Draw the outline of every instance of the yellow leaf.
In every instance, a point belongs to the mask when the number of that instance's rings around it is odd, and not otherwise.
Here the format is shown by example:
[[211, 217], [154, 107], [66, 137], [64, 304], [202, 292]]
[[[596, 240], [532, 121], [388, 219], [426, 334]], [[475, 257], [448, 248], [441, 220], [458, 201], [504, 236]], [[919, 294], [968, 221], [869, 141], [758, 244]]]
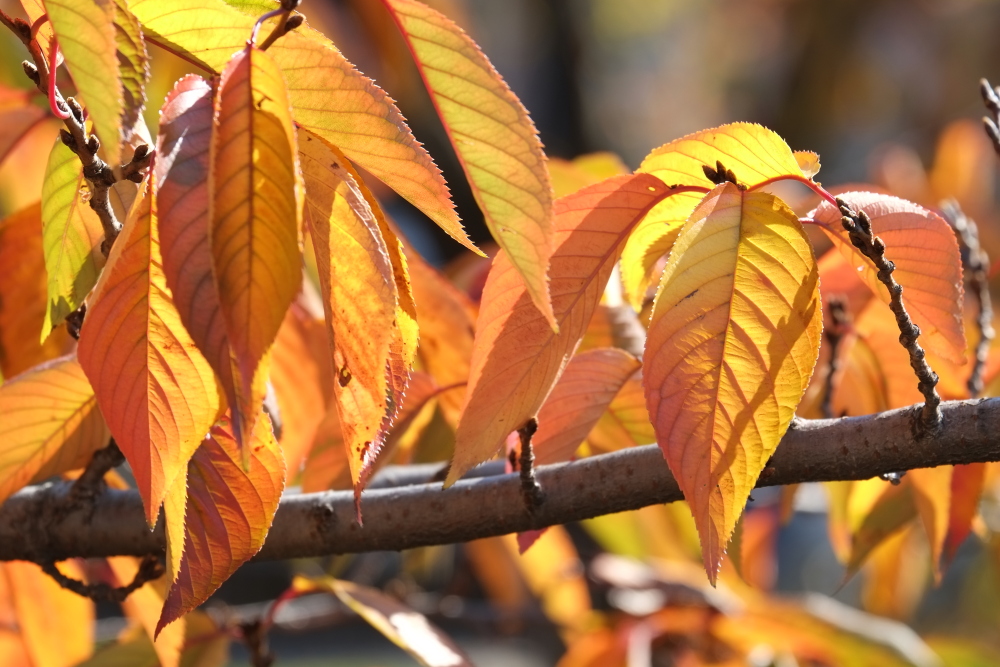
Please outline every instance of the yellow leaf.
[[115, 16], [115, 2], [111, 0], [44, 0], [44, 6], [69, 72], [98, 137], [109, 164], [114, 167], [120, 163], [122, 140], [122, 116], [124, 108], [122, 82], [119, 76], [119, 67], [114, 20]]
[[[156, 580], [149, 581], [133, 592], [121, 604], [126, 617], [139, 622], [152, 642], [157, 622], [167, 593], [168, 581], [162, 577]], [[179, 667], [185, 638], [185, 623], [181, 622], [165, 627], [152, 645], [160, 667]], [[113, 557], [106, 560], [115, 577], [117, 586], [126, 586], [133, 582], [140, 566], [140, 560], [132, 557]]]
[[273, 342], [287, 310], [302, 282], [299, 244], [303, 191], [299, 178], [295, 131], [282, 74], [269, 54], [249, 45], [234, 55], [220, 77], [215, 104], [215, 123], [209, 185], [211, 194], [209, 242], [222, 316], [234, 362], [240, 420], [234, 422], [238, 441], [245, 441], [241, 434], [251, 433], [267, 375], [266, 353]]
[[41, 334], [43, 342], [55, 327], [62, 323], [67, 315], [77, 309], [95, 283], [105, 260], [100, 248], [103, 241], [103, 230], [95, 212], [88, 205], [85, 196], [89, 197], [89, 186], [84, 179], [79, 158], [58, 139], [50, 153], [41, 195], [42, 206], [43, 244], [48, 282], [48, 306]]
[[811, 247], [795, 214], [770, 193], [743, 193], [734, 185], [726, 182], [705, 198], [682, 230], [665, 269], [656, 298], [646, 346], [644, 375], [647, 403], [660, 447], [691, 508], [701, 535], [704, 565], [711, 581], [715, 581], [727, 543], [758, 476], [784, 434], [805, 391], [817, 357], [822, 326], [817, 270]]
[[406, 40], [462, 166], [491, 233], [523, 278], [531, 298], [554, 328], [555, 322], [549, 292], [547, 271], [553, 248], [552, 213], [552, 190], [544, 152], [535, 127], [523, 106], [475, 43], [462, 29], [444, 15], [415, 0], [384, 0]]
[[[392, 100], [374, 82], [357, 71], [325, 36], [304, 25], [277, 41], [267, 52], [284, 72], [297, 123], [341, 149], [348, 156], [420, 209], [460, 243], [475, 251], [458, 219], [447, 186], [429, 154], [413, 136]], [[258, 14], [248, 15], [217, 0], [134, 0], [128, 4], [143, 26], [148, 40], [165, 46], [214, 71], [220, 71], [233, 52], [244, 47]]]
[[140, 120], [146, 100], [146, 85], [150, 76], [148, 55], [141, 27], [137, 19], [129, 9], [127, 0], [114, 0], [115, 8], [115, 16], [114, 20], [119, 69], [122, 85], [123, 105], [121, 125], [125, 141], [130, 139], [134, 127]]
[[346, 166], [342, 155], [316, 136], [302, 131], [299, 143], [303, 175], [306, 185], [306, 218], [309, 223], [315, 249], [335, 370], [334, 390], [356, 490], [359, 494], [384, 443], [387, 430], [398, 409], [389, 391], [390, 348], [393, 342], [398, 298], [397, 287], [389, 254], [375, 215], [354, 175]]
[[930, 545], [931, 567], [936, 583], [940, 585], [942, 558], [949, 527], [952, 497], [952, 479], [954, 468], [950, 466], [940, 466], [935, 468], [914, 469], [907, 473], [913, 488], [913, 499]]
[[[263, 413], [256, 421], [256, 429], [246, 440], [250, 456], [248, 466], [241, 465], [238, 445], [228, 419], [220, 421], [192, 458], [188, 466], [187, 499], [183, 530], [173, 532], [168, 528], [168, 539], [183, 534], [183, 554], [155, 631], [156, 636], [169, 624], [201, 604], [239, 567], [259, 551], [269, 530], [284, 487], [285, 468], [281, 450], [273, 436], [269, 418]], [[168, 563], [177, 552], [176, 545], [171, 545]]]
[[504, 251], [497, 254], [484, 289], [472, 357], [472, 368], [461, 419], [456, 434], [455, 455], [445, 483], [451, 485], [471, 468], [496, 454], [509, 434], [520, 428], [539, 411], [584, 334], [629, 232], [640, 218], [670, 192], [659, 179], [647, 174], [612, 178], [555, 201], [556, 249], [549, 272], [556, 322], [560, 328], [556, 335], [534, 305]]
[[810, 175], [804, 172], [797, 159], [783, 139], [771, 130], [753, 123], [734, 123], [694, 133], [668, 143], [652, 151], [644, 160], [637, 171], [656, 175], [667, 184], [698, 185], [711, 188], [715, 185], [704, 173], [704, 165], [716, 170], [717, 162], [733, 172], [738, 182], [751, 188], [770, 180], [782, 178], [809, 179]]
[[47, 308], [47, 290], [44, 260], [40, 205], [36, 203], [0, 221], [0, 376], [11, 378], [39, 363], [53, 358], [67, 350], [70, 341], [65, 329], [58, 330], [43, 342], [39, 342], [38, 335], [45, 319]]
[[809, 151], [795, 151], [793, 155], [804, 177], [811, 179], [820, 171], [820, 160], [817, 153]]
[[32, 369], [0, 385], [0, 440], [3, 444], [0, 454], [0, 502], [30, 482], [87, 465], [94, 451], [108, 445], [110, 434], [98, 409], [94, 394], [80, 365], [71, 357], [63, 357]]
[[619, 156], [610, 152], [596, 152], [579, 156], [571, 161], [559, 158], [549, 158], [548, 164], [555, 197], [561, 197], [576, 192], [582, 188], [613, 176], [630, 173], [630, 169], [624, 164]]
[[165, 492], [193, 454], [215, 420], [219, 409], [218, 393], [212, 369], [196, 347], [182, 323], [174, 305], [163, 273], [156, 208], [148, 179], [122, 231], [92, 297], [80, 336], [78, 357], [96, 393], [101, 410], [116, 441], [128, 461], [144, 503], [148, 523], [154, 526]]
[[[70, 667], [87, 658], [93, 651], [94, 603], [63, 588], [37, 565], [29, 562], [12, 561], [3, 563], [0, 577], [5, 573], [17, 614], [17, 621], [33, 667]], [[83, 571], [74, 561], [59, 564], [64, 574], [79, 580], [83, 578]]]

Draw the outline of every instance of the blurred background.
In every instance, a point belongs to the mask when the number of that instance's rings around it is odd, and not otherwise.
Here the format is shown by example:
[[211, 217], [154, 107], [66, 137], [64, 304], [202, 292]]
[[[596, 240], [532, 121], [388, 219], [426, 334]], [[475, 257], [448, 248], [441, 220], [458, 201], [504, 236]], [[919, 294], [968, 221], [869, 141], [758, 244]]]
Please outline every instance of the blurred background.
[[[1000, 665], [1000, 471], [990, 466], [983, 475], [985, 493], [970, 535], [955, 547], [951, 564], [936, 583], [923, 528], [912, 515], [880, 537], [862, 573], [847, 578], [837, 529], [857, 539], [861, 523], [889, 485], [879, 480], [837, 507], [855, 518], [832, 517], [833, 490], [810, 484], [793, 493], [775, 489], [756, 492], [741, 531], [740, 574], [731, 567], [719, 593], [707, 587], [688, 510], [680, 503], [551, 530], [522, 558], [511, 538], [404, 553], [247, 565], [210, 602], [219, 617], [253, 617], [288, 586], [294, 573], [329, 573], [383, 589], [419, 610], [458, 640], [479, 665], [613, 665], [621, 654], [631, 665]], [[1000, 1], [982, 0], [424, 0], [457, 21], [473, 36], [533, 116], [549, 156], [566, 159], [608, 150], [634, 169], [652, 148], [691, 132], [734, 121], [760, 122], [785, 138], [793, 149], [819, 152], [823, 185], [869, 184], [933, 208], [950, 196], [978, 223], [986, 252], [1000, 259], [1000, 223], [995, 198], [997, 157], [981, 128], [980, 77], [1000, 83]], [[363, 71], [395, 98], [415, 133], [441, 166], [471, 237], [488, 249], [489, 235], [404, 43], [381, 4], [373, 0], [305, 0], [301, 10]], [[278, 614], [271, 642], [280, 665], [411, 665], [416, 663], [331, 599], [308, 597], [290, 603]], [[453, 277], [475, 300], [475, 263], [409, 205], [373, 181], [386, 209], [423, 257]], [[47, 152], [36, 149], [53, 141], [57, 126], [46, 122], [33, 131], [0, 170], [0, 206], [6, 214], [37, 199]], [[154, 67], [147, 121], [154, 135], [159, 102], [188, 65], [152, 47]], [[17, 59], [0, 62], [0, 79], [9, 86], [26, 87]], [[117, 608], [107, 607], [97, 633], [109, 640], [123, 627]], [[447, 425], [438, 413], [422, 438], [447, 440]], [[735, 603], [747, 611], [740, 628], [720, 622]], [[784, 193], [801, 214], [810, 209], [811, 199], [794, 189]], [[3, 33], [4, 53], [20, 53], [20, 45]], [[237, 646], [232, 664], [249, 664]], [[997, 363], [987, 379], [995, 396]]]

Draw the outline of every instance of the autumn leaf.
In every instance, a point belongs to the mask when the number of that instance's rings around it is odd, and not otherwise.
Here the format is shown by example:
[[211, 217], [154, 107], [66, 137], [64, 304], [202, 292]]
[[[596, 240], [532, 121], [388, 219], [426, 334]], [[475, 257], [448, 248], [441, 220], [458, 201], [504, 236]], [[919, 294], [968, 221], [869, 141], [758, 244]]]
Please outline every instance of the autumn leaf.
[[[734, 174], [738, 182], [752, 188], [775, 179], [788, 178], [809, 180], [812, 174], [807, 174], [800, 165], [796, 156], [780, 136], [768, 129], [753, 123], [733, 123], [694, 133], [668, 143], [654, 150], [645, 158], [637, 171], [655, 175], [668, 184], [697, 185], [712, 188], [715, 184], [705, 173], [704, 166], [716, 169], [718, 161]], [[812, 164], [806, 164], [806, 171], [813, 171]]]
[[699, 206], [681, 232], [663, 275], [653, 310], [646, 347], [644, 377], [648, 407], [661, 449], [691, 508], [701, 536], [704, 564], [710, 580], [714, 583], [728, 541], [756, 479], [788, 427], [810, 378], [818, 353], [822, 325], [817, 271], [810, 244], [796, 216], [778, 199], [767, 193], [744, 193], [731, 183], [717, 187]]
[[636, 222], [656, 203], [670, 192], [657, 178], [644, 174], [612, 178], [555, 201], [555, 250], [550, 268], [550, 285], [559, 333], [555, 334], [533, 304], [513, 266], [502, 251], [496, 256], [484, 289], [473, 352], [470, 378], [463, 411], [456, 433], [456, 449], [446, 484], [451, 485], [473, 466], [495, 455], [507, 436], [535, 416], [572, 355], [590, 321], [626, 237]]
[[985, 462], [954, 466], [951, 482], [948, 528], [943, 550], [944, 565], [952, 562], [958, 549], [971, 532], [973, 522], [978, 514], [979, 504], [984, 485], [986, 470]]
[[50, 153], [41, 194], [42, 210], [43, 246], [48, 283], [48, 306], [41, 334], [43, 342], [53, 329], [64, 321], [66, 316], [80, 306], [95, 283], [105, 260], [100, 248], [104, 238], [103, 230], [95, 212], [90, 208], [85, 197], [90, 195], [89, 186], [84, 179], [79, 158], [58, 139]]
[[[95, 611], [93, 602], [63, 588], [36, 564], [22, 561], [9, 561], [0, 565], [0, 577], [5, 575], [17, 615], [17, 622], [33, 667], [70, 667], [87, 658], [93, 651], [94, 639], [93, 634]], [[64, 574], [79, 580], [83, 578], [82, 568], [70, 561], [58, 565]]]
[[0, 163], [4, 160], [16, 145], [33, 127], [46, 118], [47, 114], [43, 108], [32, 103], [32, 92], [7, 87], [0, 84]]
[[[127, 618], [137, 621], [152, 641], [167, 592], [168, 581], [162, 578], [147, 582], [128, 596], [122, 603], [122, 609]], [[160, 633], [152, 647], [161, 667], [179, 667], [185, 639], [186, 624], [182, 622], [169, 625]], [[116, 586], [126, 586], [134, 581], [140, 567], [140, 558], [120, 556], [107, 559], [107, 563], [114, 576]]]
[[333, 392], [333, 374], [323, 322], [315, 319], [297, 303], [293, 303], [286, 315], [271, 351], [270, 377], [282, 419], [282, 433], [279, 441], [284, 457], [290, 482], [295, 479], [312, 446], [317, 430], [323, 419]]
[[[851, 192], [840, 195], [853, 209], [867, 213], [871, 220], [873, 232], [886, 243], [886, 257], [895, 264], [894, 278], [903, 288], [903, 305], [921, 331], [920, 344], [928, 350], [956, 364], [964, 363], [966, 348], [962, 311], [962, 266], [955, 235], [947, 223], [936, 214], [912, 203], [886, 195], [862, 192]], [[825, 201], [809, 215], [823, 228], [852, 265], [856, 267], [865, 283], [885, 303], [889, 303], [888, 292], [878, 279], [873, 264], [852, 245], [841, 223], [841, 213], [832, 205]]]
[[124, 138], [129, 139], [135, 125], [140, 119], [146, 100], [146, 85], [150, 76], [149, 65], [149, 58], [140, 24], [129, 8], [127, 0], [114, 0], [115, 8], [114, 22], [119, 71], [122, 87], [122, 100], [123, 104], [121, 125]]
[[[331, 143], [422, 211], [450, 235], [468, 248], [475, 250], [458, 220], [447, 186], [429, 154], [413, 136], [393, 101], [370, 79], [359, 73], [324, 35], [304, 25], [279, 39], [267, 52], [284, 72], [296, 121], [302, 129], [309, 130]], [[148, 40], [160, 44], [211, 70], [220, 71], [233, 52], [243, 48], [259, 13], [246, 14], [218, 0], [139, 0], [128, 3], [142, 24]]]
[[115, 22], [116, 3], [111, 1], [97, 2], [90, 0], [44, 0], [44, 6], [69, 73], [91, 120], [108, 162], [113, 166], [120, 164], [122, 141], [122, 118], [124, 107], [122, 81], [119, 75], [119, 64]]
[[641, 367], [641, 363], [625, 351], [613, 348], [600, 348], [577, 354], [572, 358], [539, 412], [538, 417], [538, 429], [532, 438], [536, 465], [568, 460], [598, 421], [627, 379]]
[[348, 452], [344, 445], [343, 435], [337, 406], [332, 405], [326, 412], [318, 427], [303, 468], [300, 482], [303, 493], [311, 493], [328, 490], [344, 490], [353, 488]]
[[172, 535], [184, 534], [183, 553], [178, 571], [167, 596], [155, 633], [159, 635], [167, 625], [203, 603], [239, 567], [260, 550], [275, 514], [285, 481], [285, 466], [280, 448], [272, 435], [270, 419], [264, 413], [256, 422], [256, 428], [247, 442], [250, 455], [249, 466], [244, 470], [231, 424], [225, 419], [216, 424], [189, 463], [187, 478], [187, 502], [182, 531], [172, 532], [169, 525], [180, 521], [168, 514], [168, 541]]
[[349, 453], [352, 476], [358, 495], [384, 443], [387, 428], [396, 411], [388, 391], [388, 370], [398, 296], [388, 251], [372, 209], [341, 155], [319, 138], [303, 131], [299, 143], [303, 176], [306, 186], [306, 214], [316, 254], [336, 377], [334, 388], [345, 445]]
[[910, 470], [907, 475], [913, 488], [913, 499], [930, 545], [932, 570], [936, 584], [939, 584], [941, 579], [941, 566], [942, 556], [949, 528], [951, 511], [951, 494], [953, 466], [940, 466], [933, 468], [926, 468]]
[[215, 104], [215, 122], [209, 186], [211, 190], [209, 243], [222, 314], [233, 360], [239, 418], [235, 423], [238, 441], [244, 441], [240, 434], [252, 432], [267, 375], [266, 353], [274, 341], [286, 311], [301, 283], [301, 264], [299, 246], [303, 191], [299, 178], [295, 131], [282, 73], [268, 54], [250, 45], [235, 54], [221, 74]]
[[529, 294], [554, 328], [555, 324], [549, 292], [547, 271], [553, 248], [552, 213], [552, 190], [544, 152], [533, 123], [524, 107], [476, 44], [461, 28], [441, 13], [415, 0], [383, 0], [407, 42], [422, 77], [464, 170], [490, 231], [513, 265], [523, 277]]
[[166, 490], [184, 467], [216, 419], [220, 407], [213, 371], [197, 348], [184, 327], [171, 298], [163, 272], [153, 183], [148, 180], [109, 256], [109, 261], [92, 296], [80, 336], [78, 358], [96, 393], [101, 410], [118, 445], [128, 461], [143, 501], [149, 525], [154, 525]]
[[[853, 532], [850, 555], [846, 564], [845, 580], [855, 574], [875, 548], [882, 544], [886, 538], [896, 533], [917, 516], [913, 490], [909, 482], [896, 486], [890, 486], [881, 494]], [[872, 480], [884, 484], [881, 480]]]
[[63, 357], [34, 368], [0, 385], [0, 412], [4, 417], [0, 422], [0, 442], [5, 443], [0, 453], [0, 503], [28, 483], [86, 465], [95, 451], [107, 445], [110, 435], [98, 408], [94, 394], [81, 367], [73, 357]]
[[570, 161], [555, 157], [549, 158], [548, 164], [555, 196], [560, 197], [573, 193], [587, 186], [617, 175], [626, 174], [631, 172], [618, 155], [610, 152], [596, 152], [578, 156]]
[[656, 438], [647, 410], [641, 375], [633, 374], [624, 383], [603, 414], [588, 435], [588, 442], [595, 453], [609, 452], [632, 446], [654, 443]]
[[313, 592], [327, 591], [335, 595], [346, 605], [392, 642], [409, 653], [413, 658], [426, 667], [473, 667], [471, 663], [462, 650], [453, 640], [428, 621], [426, 617], [395, 599], [375, 589], [350, 582], [331, 578], [309, 579], [299, 576], [293, 582], [293, 588], [301, 594]]
[[41, 362], [54, 358], [68, 349], [69, 337], [64, 328], [57, 331], [43, 342], [39, 342], [38, 333], [42, 328], [47, 309], [47, 286], [42, 245], [41, 209], [37, 203], [0, 221], [0, 377], [11, 378]]

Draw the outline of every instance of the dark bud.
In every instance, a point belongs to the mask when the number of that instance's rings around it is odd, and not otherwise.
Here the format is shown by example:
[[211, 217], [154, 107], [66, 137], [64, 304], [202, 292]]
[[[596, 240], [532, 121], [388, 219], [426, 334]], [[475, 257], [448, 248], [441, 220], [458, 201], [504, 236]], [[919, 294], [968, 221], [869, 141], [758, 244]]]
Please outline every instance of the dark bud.
[[285, 24], [285, 34], [300, 27], [304, 22], [304, 16], [297, 14], [288, 18]]
[[73, 136], [65, 129], [60, 129], [60, 138], [63, 143], [69, 148], [75, 152], [77, 149], [75, 140]]
[[80, 125], [84, 125], [85, 119], [83, 109], [79, 103], [72, 97], [65, 100], [74, 118]]
[[90, 152], [96, 154], [101, 146], [100, 141], [97, 136], [92, 134], [89, 138], [87, 142], [87, 147]]
[[718, 172], [714, 169], [708, 165], [702, 165], [703, 171], [705, 175], [708, 180], [714, 183], [718, 177]]
[[133, 162], [137, 162], [143, 159], [149, 153], [149, 149], [148, 145], [142, 144], [135, 149], [132, 159]]
[[40, 84], [40, 75], [36, 66], [32, 63], [26, 60], [22, 62], [22, 67], [26, 75], [36, 86]]
[[18, 18], [14, 18], [13, 23], [19, 38], [25, 42], [32, 40], [31, 27], [25, 20]]
[[281, 0], [281, 8], [285, 11], [292, 12], [290, 11], [296, 10], [300, 3], [300, 0]]
[[135, 183], [141, 183], [144, 177], [141, 172], [136, 172], [128, 174], [125, 178]]

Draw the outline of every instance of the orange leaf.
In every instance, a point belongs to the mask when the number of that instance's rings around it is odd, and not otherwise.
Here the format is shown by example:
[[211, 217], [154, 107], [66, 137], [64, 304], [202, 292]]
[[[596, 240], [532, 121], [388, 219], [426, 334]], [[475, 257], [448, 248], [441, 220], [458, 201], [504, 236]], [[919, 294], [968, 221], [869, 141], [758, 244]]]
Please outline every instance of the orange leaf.
[[950, 563], [954, 558], [958, 549], [971, 532], [973, 522], [978, 514], [979, 504], [984, 486], [986, 467], [985, 462], [954, 466], [951, 481], [948, 528], [943, 550], [944, 564]]
[[555, 250], [550, 268], [551, 290], [559, 333], [555, 334], [534, 306], [505, 252], [497, 254], [485, 286], [477, 327], [468, 389], [461, 419], [457, 429], [455, 455], [445, 484], [452, 484], [475, 465], [495, 455], [509, 433], [521, 427], [537, 413], [584, 334], [629, 232], [654, 204], [670, 193], [663, 183], [652, 176], [643, 174], [612, 178], [555, 201]]
[[312, 580], [299, 576], [293, 582], [294, 589], [302, 593], [326, 591], [334, 594], [346, 605], [392, 642], [406, 651], [424, 667], [473, 667], [471, 663], [462, 650], [453, 640], [428, 621], [426, 617], [395, 599], [377, 590], [350, 582], [328, 578]]
[[155, 634], [159, 635], [164, 627], [201, 604], [239, 567], [259, 551], [273, 520], [284, 485], [285, 469], [281, 450], [273, 437], [269, 418], [263, 412], [253, 433], [247, 441], [250, 458], [246, 470], [241, 464], [238, 446], [230, 422], [224, 418], [215, 427], [189, 462], [187, 480], [187, 505], [184, 518], [184, 545], [179, 569], [169, 591]]
[[[392, 188], [422, 211], [450, 235], [471, 250], [476, 250], [459, 222], [445, 181], [428, 153], [413, 136], [393, 101], [373, 81], [356, 70], [327, 38], [306, 24], [279, 39], [267, 52], [284, 72], [297, 123], [343, 150], [346, 155]], [[128, 5], [141, 22], [149, 40], [161, 44], [214, 71], [220, 71], [233, 52], [243, 48], [259, 13], [256, 7], [246, 7], [243, 12], [218, 0], [134, 0]]]
[[316, 256], [336, 377], [334, 390], [356, 491], [359, 495], [384, 444], [386, 433], [398, 408], [389, 389], [390, 348], [395, 336], [398, 293], [389, 254], [374, 212], [342, 155], [319, 138], [303, 131], [299, 143], [303, 175], [306, 185], [306, 218], [309, 224]]
[[[739, 182], [752, 188], [767, 181], [784, 177], [807, 179], [811, 177], [800, 165], [797, 158], [781, 137], [765, 127], [750, 123], [734, 123], [694, 133], [668, 143], [652, 151], [644, 160], [637, 171], [654, 174], [667, 184], [698, 185], [711, 188], [716, 185], [704, 174], [703, 165], [715, 169], [717, 161], [733, 172]], [[809, 172], [813, 170], [811, 165], [806, 165]]]
[[[19, 561], [3, 562], [1, 575], [5, 573], [17, 614], [17, 622], [33, 667], [70, 667], [87, 658], [93, 652], [94, 602], [62, 588], [35, 563]], [[69, 561], [59, 565], [63, 573], [76, 579], [82, 579], [83, 571], [75, 562]]]
[[383, 0], [406, 41], [468, 179], [470, 186], [494, 238], [523, 278], [531, 298], [553, 327], [555, 323], [549, 292], [547, 272], [553, 248], [552, 213], [552, 190], [544, 152], [533, 123], [523, 105], [472, 39], [457, 25], [441, 13], [415, 0]]
[[40, 206], [35, 204], [0, 221], [0, 377], [10, 378], [37, 364], [57, 356], [66, 349], [70, 341], [65, 329], [57, 330], [41, 344], [37, 336], [45, 321], [47, 291], [42, 240]]
[[298, 303], [293, 303], [286, 315], [271, 352], [270, 377], [278, 403], [282, 421], [281, 445], [290, 481], [296, 477], [309, 451], [332, 396], [333, 382], [328, 344], [322, 322], [314, 319]]
[[98, 409], [93, 391], [80, 365], [71, 357], [62, 357], [32, 369], [0, 385], [0, 440], [3, 444], [0, 454], [0, 503], [27, 483], [87, 465], [94, 451], [107, 445], [110, 435]]
[[[147, 582], [128, 596], [122, 603], [122, 608], [127, 618], [137, 621], [152, 641], [167, 593], [168, 582], [162, 577], [156, 580]], [[152, 645], [160, 667], [179, 667], [185, 640], [185, 622], [180, 622], [164, 628]], [[134, 580], [140, 566], [140, 560], [132, 557], [113, 557], [106, 560], [114, 575], [116, 586], [127, 586]]]
[[303, 494], [329, 490], [345, 490], [353, 487], [348, 452], [345, 448], [338, 410], [335, 405], [328, 409], [317, 429], [315, 437], [302, 470], [301, 485]]
[[907, 474], [913, 487], [913, 496], [919, 516], [924, 527], [931, 549], [931, 564], [936, 583], [940, 583], [941, 575], [941, 559], [949, 527], [953, 466], [940, 466], [939, 467], [910, 470]]
[[846, 577], [852, 576], [861, 566], [874, 549], [916, 517], [917, 513], [912, 486], [905, 482], [897, 486], [890, 486], [881, 480], [870, 480], [874, 483], [888, 485], [852, 534], [851, 554], [846, 564]]
[[185, 328], [214, 371], [234, 413], [239, 414], [228, 335], [222, 319], [219, 293], [212, 272], [212, 254], [209, 242], [209, 191], [210, 149], [213, 124], [213, 89], [203, 78], [189, 74], [178, 81], [161, 108], [155, 167], [156, 199], [164, 275], [178, 313]]
[[595, 453], [614, 451], [632, 446], [649, 444], [656, 441], [656, 436], [650, 420], [646, 404], [641, 375], [637, 373], [628, 378], [609, 405], [607, 410], [600, 418], [587, 437], [588, 441]]
[[710, 580], [715, 581], [726, 546], [754, 484], [787, 429], [806, 388], [818, 355], [822, 324], [817, 269], [810, 244], [795, 214], [782, 202], [768, 193], [744, 192], [728, 182], [711, 191], [682, 230], [666, 266], [654, 304], [646, 347], [644, 376], [647, 404], [661, 449], [691, 508], [701, 536], [704, 564]]
[[628, 174], [631, 170], [626, 166], [618, 155], [610, 152], [596, 152], [578, 156], [571, 161], [553, 157], [549, 159], [548, 165], [551, 176], [555, 197], [561, 197], [576, 192], [584, 187], [617, 175]]
[[174, 308], [162, 268], [156, 207], [148, 178], [138, 201], [134, 205], [92, 297], [82, 329], [78, 351], [80, 363], [91, 380], [99, 404], [116, 441], [128, 461], [144, 503], [148, 523], [154, 525], [167, 489], [198, 447], [218, 414], [218, 394], [212, 370], [195, 346]]
[[[962, 314], [962, 266], [955, 234], [944, 220], [934, 213], [907, 201], [885, 195], [863, 192], [853, 192], [840, 195], [853, 209], [866, 212], [871, 219], [873, 232], [885, 241], [887, 258], [895, 263], [894, 277], [903, 288], [903, 303], [914, 322], [921, 330], [920, 344], [928, 350], [958, 364], [964, 363], [966, 346]], [[886, 303], [890, 302], [888, 292], [879, 281], [873, 264], [852, 245], [841, 223], [841, 214], [831, 204], [824, 202], [808, 216], [818, 222], [853, 266], [858, 268], [863, 281]]]
[[47, 114], [43, 108], [32, 103], [31, 92], [0, 85], [0, 163], [5, 159], [17, 143], [27, 134], [29, 130], [45, 118]]
[[641, 367], [641, 363], [625, 351], [613, 348], [599, 348], [578, 354], [571, 359], [564, 372], [552, 390], [538, 414], [538, 429], [532, 439], [536, 463], [543, 464], [568, 460], [598, 421], [625, 382]]
[[299, 178], [295, 131], [282, 74], [269, 54], [248, 45], [233, 56], [220, 76], [215, 104], [212, 162], [209, 174], [210, 200], [210, 241], [215, 279], [220, 299], [221, 311], [234, 361], [239, 417], [234, 424], [238, 441], [242, 442], [241, 433], [252, 433], [267, 374], [266, 354], [273, 342], [290, 303], [302, 283], [299, 244], [303, 191]]
[[475, 331], [476, 307], [468, 297], [415, 253], [411, 252], [407, 257], [411, 274], [420, 335], [419, 355], [424, 367], [442, 388], [461, 385], [442, 392], [439, 398], [439, 403], [446, 419], [452, 426], [457, 425], [466, 391], [465, 384], [468, 380]]

